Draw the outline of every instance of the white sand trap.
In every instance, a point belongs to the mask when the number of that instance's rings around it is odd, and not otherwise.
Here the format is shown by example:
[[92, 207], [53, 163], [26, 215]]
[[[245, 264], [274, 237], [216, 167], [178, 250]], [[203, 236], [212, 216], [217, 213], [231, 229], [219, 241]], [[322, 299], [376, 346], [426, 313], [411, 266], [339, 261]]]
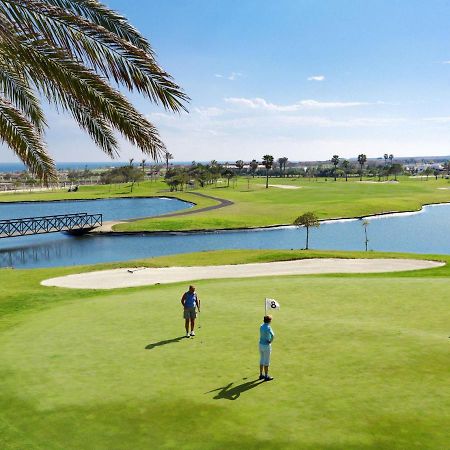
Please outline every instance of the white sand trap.
[[403, 271], [433, 268], [443, 266], [445, 263], [423, 260], [397, 259], [333, 259], [308, 259], [288, 261], [234, 265], [202, 266], [158, 268], [126, 268], [75, 274], [42, 281], [41, 285], [70, 288], [89, 289], [110, 289], [151, 285], [206, 279], [235, 278], [245, 278], [249, 277], [337, 273], [369, 273]]
[[[287, 185], [280, 185], [270, 184], [267, 186], [272, 187], [284, 189], [301, 189], [302, 187], [303, 186]], [[258, 186], [264, 186], [265, 188], [265, 184], [258, 184]]]
[[269, 184], [269, 187], [274, 187], [284, 189], [300, 189], [301, 187], [302, 186], [288, 185], [277, 185]]
[[357, 180], [358, 183], [367, 184], [398, 184], [399, 182], [395, 180], [379, 181], [367, 180], [359, 181]]
[[450, 190], [450, 187], [438, 187], [440, 188], [436, 188], [439, 190]]

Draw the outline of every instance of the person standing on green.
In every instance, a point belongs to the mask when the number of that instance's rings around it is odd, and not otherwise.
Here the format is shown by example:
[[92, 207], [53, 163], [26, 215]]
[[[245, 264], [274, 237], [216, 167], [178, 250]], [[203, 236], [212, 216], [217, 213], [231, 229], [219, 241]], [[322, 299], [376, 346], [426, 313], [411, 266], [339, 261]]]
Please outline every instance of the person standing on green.
[[[269, 376], [269, 369], [271, 353], [271, 345], [274, 339], [275, 335], [270, 325], [272, 320], [272, 315], [266, 315], [263, 320], [263, 323], [260, 327], [260, 338], [259, 342], [260, 362], [260, 371], [259, 380], [269, 381], [273, 380], [273, 377]], [[262, 374], [264, 369], [264, 375]]]
[[[194, 328], [195, 326], [195, 320], [197, 316], [196, 307], [200, 313], [200, 300], [197, 295], [195, 291], [195, 287], [191, 284], [188, 291], [184, 293], [181, 299], [181, 302], [184, 308], [183, 315], [185, 322], [186, 338], [189, 338], [191, 336], [195, 336]], [[189, 323], [191, 327], [191, 331], [189, 334]]]

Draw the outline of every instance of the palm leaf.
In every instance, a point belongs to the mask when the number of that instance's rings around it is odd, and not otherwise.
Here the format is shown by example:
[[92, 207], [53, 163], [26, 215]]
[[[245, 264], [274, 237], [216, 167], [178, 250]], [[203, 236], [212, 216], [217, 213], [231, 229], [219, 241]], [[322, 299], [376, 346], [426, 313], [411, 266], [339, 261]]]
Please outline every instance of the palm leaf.
[[124, 39], [141, 49], [149, 53], [153, 54], [149, 42], [129, 23], [125, 17], [112, 10], [95, 0], [47, 0], [47, 3], [71, 12], [76, 15], [84, 17], [97, 25], [101, 26], [115, 34], [122, 39]]
[[68, 111], [101, 149], [113, 158], [118, 152], [118, 143], [113, 132], [118, 131], [128, 140], [154, 159], [159, 159], [166, 151], [156, 128], [116, 89], [109, 85], [109, 81], [113, 81], [131, 91], [136, 90], [167, 109], [174, 111], [186, 109], [185, 104], [189, 99], [171, 77], [159, 67], [149, 43], [121, 16], [95, 0], [0, 0], [0, 95], [2, 102], [0, 136], [41, 179], [50, 180], [55, 176], [54, 167], [42, 141], [42, 136], [45, 122], [37, 92], [60, 110]]
[[17, 71], [11, 62], [2, 57], [0, 48], [0, 91], [3, 96], [25, 114], [27, 118], [31, 121], [39, 133], [42, 133], [46, 123], [39, 101], [36, 97], [27, 80], [21, 72]]
[[13, 26], [17, 27], [24, 33], [28, 35], [40, 35], [57, 47], [66, 49], [71, 55], [83, 60], [107, 77], [111, 77], [118, 83], [122, 83], [130, 90], [136, 89], [157, 103], [161, 103], [165, 108], [175, 111], [187, 110], [183, 103], [189, 99], [179, 86], [175, 84], [170, 76], [159, 67], [152, 55], [105, 28], [69, 11], [49, 4], [45, 2], [33, 0], [1, 0], [0, 5], [0, 10], [10, 21]]
[[[3, 54], [11, 58], [19, 56], [18, 61], [27, 61], [22, 69], [35, 83], [38, 88], [50, 102], [72, 112], [76, 120], [80, 117], [79, 113], [73, 109], [75, 105], [89, 112], [90, 116], [101, 118], [117, 130], [134, 145], [138, 146], [142, 151], [159, 160], [166, 148], [159, 138], [156, 128], [141, 115], [126, 98], [110, 86], [91, 70], [85, 67], [78, 61], [65, 54], [63, 50], [52, 47], [44, 40], [29, 40], [25, 36], [11, 35], [5, 37], [8, 45], [2, 47]], [[111, 154], [111, 148], [101, 147], [106, 153]], [[0, 21], [0, 35], [5, 35], [2, 30]]]
[[34, 175], [40, 178], [46, 183], [57, 180], [57, 174], [55, 170], [53, 161], [49, 156], [42, 141], [40, 133], [30, 121], [16, 108], [8, 101], [0, 97], [0, 135], [3, 140], [30, 169]]

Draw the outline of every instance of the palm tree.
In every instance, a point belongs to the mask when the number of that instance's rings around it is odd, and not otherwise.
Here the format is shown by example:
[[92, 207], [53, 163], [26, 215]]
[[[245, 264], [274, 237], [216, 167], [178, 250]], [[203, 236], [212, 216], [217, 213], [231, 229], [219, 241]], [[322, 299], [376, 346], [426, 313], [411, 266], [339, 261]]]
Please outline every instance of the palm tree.
[[142, 159], [141, 163], [142, 169], [143, 174], [145, 174], [145, 165], [146, 159]]
[[360, 181], [362, 181], [362, 176], [364, 164], [366, 163], [367, 159], [367, 158], [365, 154], [360, 154], [357, 159], [360, 166]]
[[307, 212], [302, 215], [296, 218], [294, 222], [294, 225], [298, 227], [305, 227], [307, 232], [306, 235], [306, 245], [305, 249], [308, 250], [309, 248], [309, 229], [310, 227], [314, 227], [318, 228], [320, 225], [318, 218], [315, 213], [311, 212]]
[[266, 188], [268, 188], [268, 183], [269, 171], [272, 167], [273, 165], [274, 157], [271, 155], [264, 155], [263, 158], [263, 165], [265, 166], [266, 170]]
[[285, 176], [286, 168], [286, 166], [288, 159], [287, 157], [281, 157], [277, 160], [279, 165], [280, 171], [280, 173], [281, 177]]
[[244, 161], [242, 160], [237, 160], [235, 163], [236, 168], [240, 171], [239, 172], [243, 169], [244, 165]]
[[173, 159], [173, 155], [170, 153], [166, 151], [164, 155], [165, 160], [166, 164], [166, 172], [168, 171], [169, 167], [169, 160], [171, 160]]
[[334, 181], [338, 180], [337, 179], [336, 173], [337, 167], [338, 163], [339, 165], [339, 160], [340, 160], [338, 155], [333, 155], [331, 161], [334, 166]]
[[255, 175], [255, 173], [258, 168], [258, 163], [254, 158], [250, 163], [250, 170], [252, 174], [253, 178]]
[[345, 175], [346, 181], [348, 181], [348, 174], [350, 167], [350, 162], [348, 160], [344, 160], [341, 164], [342, 167], [344, 171]]
[[283, 175], [283, 167], [284, 159], [285, 158], [281, 157], [277, 159], [278, 164], [280, 171], [280, 177], [284, 176]]
[[384, 154], [385, 166], [387, 165], [387, 161], [389, 157], [390, 156], [386, 153]]
[[98, 1], [76, 0], [0, 0], [0, 137], [4, 141], [35, 176], [45, 183], [56, 180], [57, 174], [54, 163], [44, 144], [44, 131], [47, 125], [41, 106], [41, 98], [56, 105], [58, 109], [70, 113], [79, 125], [105, 153], [111, 157], [118, 155], [119, 144], [114, 132], [118, 132], [148, 155], [157, 160], [165, 150], [157, 130], [111, 83], [142, 94], [155, 103], [161, 104], [165, 109], [176, 112], [186, 109], [185, 104], [189, 99], [168, 73], [159, 67], [152, 49], [147, 41], [127, 20]]
[[226, 169], [222, 171], [222, 176], [224, 176], [227, 180], [227, 187], [229, 187], [230, 179], [234, 177], [235, 175], [234, 171], [229, 168], [226, 168]]
[[283, 176], [286, 177], [286, 167], [288, 160], [288, 158], [287, 157], [283, 157]]

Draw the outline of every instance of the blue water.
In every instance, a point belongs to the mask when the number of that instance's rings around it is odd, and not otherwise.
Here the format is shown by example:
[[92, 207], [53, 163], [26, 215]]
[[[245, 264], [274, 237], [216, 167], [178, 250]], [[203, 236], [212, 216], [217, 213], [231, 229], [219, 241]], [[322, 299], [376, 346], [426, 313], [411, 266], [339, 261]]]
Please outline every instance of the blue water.
[[44, 202], [32, 202], [0, 203], [0, 220], [17, 218], [34, 217], [48, 215], [54, 215], [74, 213], [103, 214], [103, 221], [154, 216], [180, 210], [192, 206], [191, 204], [171, 198], [121, 198], [119, 199], [83, 200], [66, 201]]
[[[55, 163], [58, 170], [83, 170], [86, 168], [90, 170], [101, 168], [106, 168], [123, 166], [129, 164], [129, 161], [105, 161], [101, 162], [57, 162]], [[21, 163], [0, 163], [0, 173], [8, 173], [21, 172], [25, 170], [25, 166]], [[190, 165], [192, 162], [175, 161], [171, 160], [169, 165]], [[137, 167], [140, 163], [140, 161], [135, 161], [133, 165]], [[165, 165], [164, 160], [158, 164]], [[147, 164], [153, 164], [150, 160]]]
[[[83, 170], [86, 168], [91, 170], [93, 169], [115, 167], [121, 166], [128, 165], [128, 162], [110, 161], [104, 162], [62, 162], [56, 163], [57, 170]], [[25, 170], [25, 166], [21, 163], [0, 163], [0, 173], [8, 173], [21, 172]]]
[[[306, 232], [303, 228], [284, 227], [271, 229], [190, 234], [115, 236], [91, 236], [73, 237], [60, 233], [0, 240], [0, 266], [29, 267], [43, 267], [84, 264], [113, 261], [119, 261], [171, 254], [220, 249], [266, 249], [304, 248]], [[442, 254], [450, 254], [450, 204], [425, 207], [421, 213], [391, 215], [369, 218], [368, 232], [369, 250]], [[310, 230], [310, 248], [319, 249], [354, 250], [364, 250], [364, 230], [361, 220], [327, 221], [317, 229]], [[0, 205], [0, 215], [2, 209], [4, 205]]]

